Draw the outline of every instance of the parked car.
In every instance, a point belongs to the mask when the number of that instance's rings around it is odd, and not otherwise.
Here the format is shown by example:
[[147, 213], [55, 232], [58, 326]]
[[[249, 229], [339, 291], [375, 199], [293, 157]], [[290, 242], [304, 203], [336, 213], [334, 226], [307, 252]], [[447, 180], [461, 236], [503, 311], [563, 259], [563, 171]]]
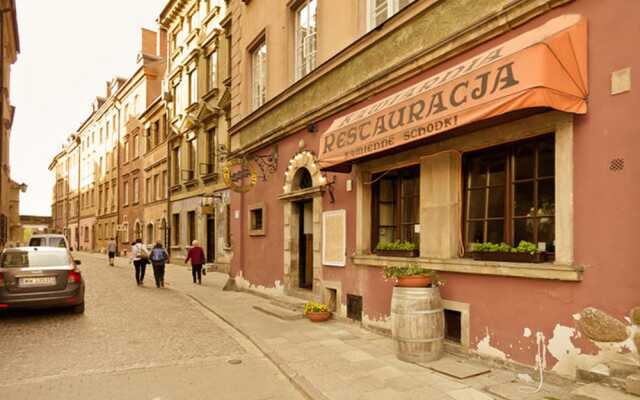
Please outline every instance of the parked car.
[[0, 254], [0, 309], [33, 308], [72, 307], [75, 313], [83, 313], [85, 284], [79, 268], [80, 260], [74, 260], [68, 249], [64, 248], [40, 247], [22, 247], [6, 249]]
[[28, 246], [31, 247], [57, 247], [69, 249], [69, 245], [65, 236], [60, 234], [36, 234], [31, 236]]

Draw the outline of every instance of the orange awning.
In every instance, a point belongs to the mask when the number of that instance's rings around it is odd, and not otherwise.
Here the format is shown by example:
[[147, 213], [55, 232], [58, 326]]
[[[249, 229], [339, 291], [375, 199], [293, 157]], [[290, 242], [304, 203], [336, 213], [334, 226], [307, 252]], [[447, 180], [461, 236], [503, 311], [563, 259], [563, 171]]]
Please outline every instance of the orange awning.
[[357, 159], [423, 139], [473, 122], [483, 120], [513, 111], [530, 108], [545, 107], [567, 112], [582, 114], [587, 112], [587, 27], [585, 19], [577, 15], [566, 15], [554, 19], [539, 27], [453, 67], [356, 111], [335, 120], [321, 138], [319, 153], [321, 169], [331, 169]]

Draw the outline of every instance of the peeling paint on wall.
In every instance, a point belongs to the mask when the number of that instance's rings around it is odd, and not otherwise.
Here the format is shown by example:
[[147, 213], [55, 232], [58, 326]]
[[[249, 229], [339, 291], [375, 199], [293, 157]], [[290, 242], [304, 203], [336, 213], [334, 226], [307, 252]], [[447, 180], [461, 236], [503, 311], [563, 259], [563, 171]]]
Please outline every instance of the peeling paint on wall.
[[490, 357], [497, 358], [503, 360], [507, 360], [507, 355], [502, 351], [496, 348], [491, 345], [491, 338], [487, 327], [486, 336], [478, 343], [476, 351], [480, 354], [485, 355]]
[[[547, 348], [549, 352], [558, 361], [551, 370], [563, 376], [574, 378], [578, 369], [590, 370], [600, 364], [606, 364], [607, 362], [616, 361], [640, 365], [635, 348], [631, 337], [624, 342], [612, 343], [607, 343], [593, 342], [600, 349], [596, 355], [582, 354], [582, 350], [573, 343], [572, 338], [578, 338], [579, 334], [575, 328], [560, 325], [556, 325], [552, 336], [548, 343]], [[635, 330], [638, 328], [634, 327], [630, 330]]]
[[235, 280], [236, 284], [240, 289], [252, 291], [264, 294], [270, 296], [280, 296], [284, 295], [284, 286], [280, 280], [274, 281], [274, 287], [269, 288], [261, 285], [255, 285], [250, 282], [244, 278], [241, 270], [237, 276], [236, 274]]

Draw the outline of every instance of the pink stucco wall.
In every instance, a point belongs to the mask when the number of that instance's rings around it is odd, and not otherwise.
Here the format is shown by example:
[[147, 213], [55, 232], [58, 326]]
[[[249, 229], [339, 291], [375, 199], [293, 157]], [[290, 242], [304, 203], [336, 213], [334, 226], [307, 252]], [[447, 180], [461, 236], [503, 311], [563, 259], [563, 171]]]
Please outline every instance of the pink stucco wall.
[[[640, 108], [640, 79], [632, 79], [633, 86], [630, 92], [613, 96], [609, 92], [612, 71], [628, 67], [640, 72], [640, 52], [635, 51], [640, 33], [640, 2], [614, 1], [577, 1], [556, 9], [526, 24], [436, 68], [432, 69], [345, 111], [343, 115], [460, 62], [562, 14], [577, 13], [587, 17], [589, 34], [589, 107], [587, 115], [574, 117], [574, 250], [576, 263], [585, 268], [582, 282], [567, 282], [448, 273], [442, 275], [448, 284], [442, 289], [443, 298], [470, 304], [470, 347], [474, 348], [489, 332], [492, 346], [506, 353], [508, 359], [532, 365], [536, 350], [535, 335], [527, 338], [522, 335], [525, 327], [551, 338], [556, 325], [575, 326], [572, 315], [591, 305], [621, 319], [635, 306], [640, 305], [640, 259], [636, 253], [640, 223], [640, 166], [638, 154], [640, 147], [640, 132], [637, 115]], [[288, 160], [298, 149], [298, 141], [304, 139], [307, 149], [317, 152], [319, 135], [304, 131], [279, 142], [279, 170], [265, 182], [259, 182], [254, 190], [243, 195], [232, 194], [232, 212], [240, 210], [240, 219], [231, 221], [234, 246], [233, 273], [241, 270], [245, 278], [257, 285], [271, 287], [283, 276], [283, 206], [276, 196], [281, 194]], [[355, 267], [349, 263], [345, 268], [323, 267], [323, 280], [342, 281], [342, 292], [363, 295], [364, 313], [372, 319], [388, 316], [392, 284], [383, 280], [380, 268]], [[335, 201], [332, 205], [325, 194], [323, 201], [324, 210], [347, 209], [347, 254], [353, 254], [355, 247], [355, 192], [345, 192], [345, 179], [356, 179], [348, 174], [336, 174]], [[246, 231], [246, 206], [261, 201], [267, 202], [267, 236], [249, 237]], [[611, 172], [608, 167], [612, 158], [624, 158], [625, 164], [623, 171]], [[574, 340], [574, 344], [586, 352], [594, 350], [585, 340]], [[319, 123], [319, 133], [327, 129], [333, 117]], [[554, 358], [548, 353], [549, 367], [553, 366]], [[330, 180], [335, 173], [327, 173]]]

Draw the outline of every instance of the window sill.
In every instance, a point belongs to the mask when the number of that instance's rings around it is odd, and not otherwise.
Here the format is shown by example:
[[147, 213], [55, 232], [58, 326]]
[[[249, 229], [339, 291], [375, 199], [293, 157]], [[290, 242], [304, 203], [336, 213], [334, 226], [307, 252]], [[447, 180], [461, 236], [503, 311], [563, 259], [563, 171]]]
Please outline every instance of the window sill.
[[198, 180], [194, 178], [189, 180], [184, 183], [187, 188], [195, 186], [198, 184]]
[[169, 187], [169, 192], [173, 192], [178, 191], [183, 187], [179, 183]]
[[205, 182], [213, 181], [216, 182], [218, 181], [218, 173], [214, 172], [212, 172], [201, 176], [202, 181]]
[[434, 271], [512, 277], [580, 282], [582, 280], [583, 268], [577, 265], [561, 265], [550, 263], [522, 263], [487, 261], [478, 261], [467, 259], [432, 259], [421, 257], [417, 258], [409, 257], [385, 257], [373, 255], [360, 255], [351, 257], [353, 264], [360, 266], [366, 266], [382, 268], [388, 265], [395, 265], [399, 263], [416, 264]]
[[207, 93], [203, 94], [205, 95], [201, 98], [206, 101], [209, 101], [216, 98], [219, 92], [218, 88], [216, 87], [209, 89]]

